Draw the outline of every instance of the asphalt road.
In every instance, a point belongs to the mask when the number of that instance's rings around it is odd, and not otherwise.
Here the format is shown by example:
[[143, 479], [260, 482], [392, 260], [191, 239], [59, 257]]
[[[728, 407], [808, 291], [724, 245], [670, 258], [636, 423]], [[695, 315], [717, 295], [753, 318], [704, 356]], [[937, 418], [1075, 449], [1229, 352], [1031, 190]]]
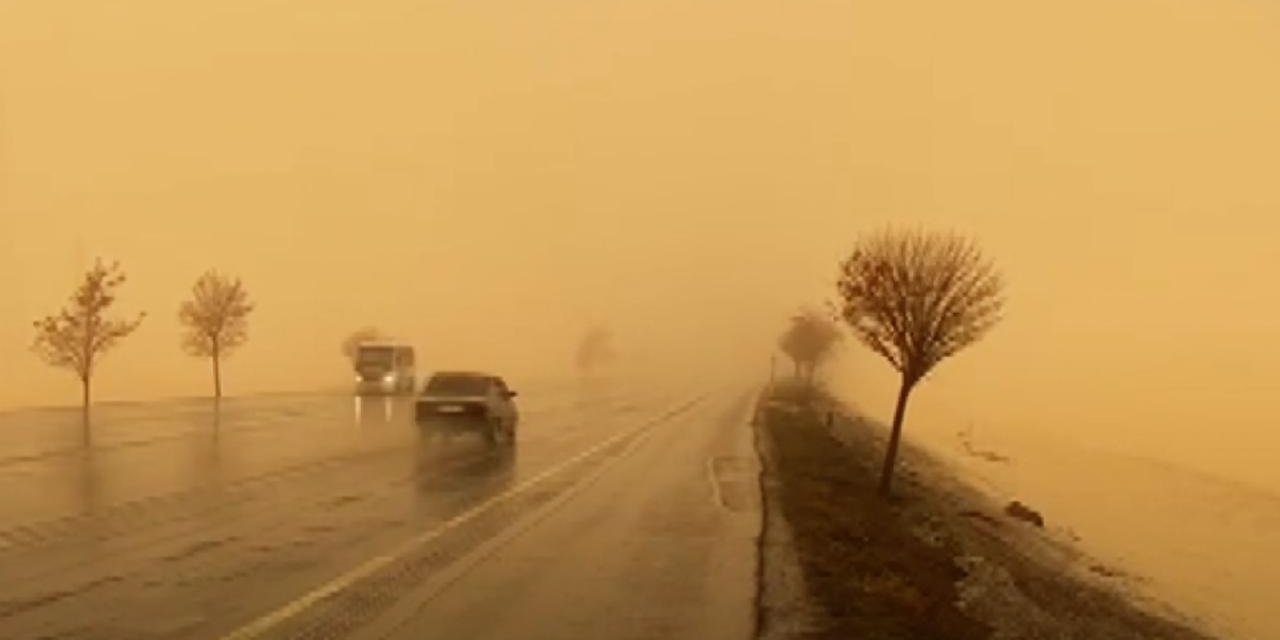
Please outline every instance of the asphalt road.
[[522, 388], [522, 419], [516, 445], [493, 450], [474, 437], [426, 438], [413, 424], [408, 400], [313, 396], [258, 397], [226, 402], [216, 414], [206, 401], [103, 406], [95, 415], [89, 444], [64, 410], [0, 413], [0, 638], [247, 640], [251, 638], [748, 638], [753, 633], [757, 535], [761, 523], [747, 389], [662, 391], [638, 387], [584, 390]]

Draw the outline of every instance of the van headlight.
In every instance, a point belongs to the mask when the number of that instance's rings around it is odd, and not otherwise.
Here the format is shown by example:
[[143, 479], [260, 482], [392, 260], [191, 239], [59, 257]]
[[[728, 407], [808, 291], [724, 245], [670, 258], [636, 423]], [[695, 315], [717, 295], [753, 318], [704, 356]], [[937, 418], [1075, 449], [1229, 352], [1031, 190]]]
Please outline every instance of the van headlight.
[[395, 374], [387, 374], [383, 376], [382, 381], [386, 383], [390, 383], [394, 382], [395, 378]]

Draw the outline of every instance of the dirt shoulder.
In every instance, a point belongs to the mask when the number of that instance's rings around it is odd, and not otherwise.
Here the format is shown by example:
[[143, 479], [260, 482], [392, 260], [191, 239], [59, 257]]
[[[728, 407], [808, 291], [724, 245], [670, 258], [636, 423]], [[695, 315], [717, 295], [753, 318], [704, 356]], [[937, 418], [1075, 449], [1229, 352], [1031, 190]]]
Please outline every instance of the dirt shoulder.
[[1137, 639], [1202, 640], [1209, 638], [1168, 612], [1108, 582], [1115, 574], [1090, 562], [1072, 547], [1028, 523], [1014, 519], [917, 448], [904, 447], [897, 470], [894, 500], [886, 503], [874, 494], [883, 447], [883, 430], [858, 418], [823, 396], [808, 397], [797, 387], [778, 387], [763, 396], [756, 422], [766, 514], [761, 546], [760, 634], [762, 638], [973, 639]]

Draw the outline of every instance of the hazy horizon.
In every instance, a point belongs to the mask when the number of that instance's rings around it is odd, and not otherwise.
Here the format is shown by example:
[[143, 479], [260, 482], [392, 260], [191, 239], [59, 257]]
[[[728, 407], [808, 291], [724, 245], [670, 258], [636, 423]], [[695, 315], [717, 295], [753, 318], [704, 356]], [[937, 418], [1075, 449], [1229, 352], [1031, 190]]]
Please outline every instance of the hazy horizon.
[[[832, 296], [835, 264], [860, 232], [892, 224], [953, 230], [975, 237], [1010, 282], [1006, 319], [986, 340], [941, 367], [916, 393], [907, 424], [1048, 433], [1187, 464], [1277, 490], [1274, 365], [1280, 358], [1276, 291], [1265, 279], [1279, 268], [1280, 85], [1268, 81], [1280, 52], [1280, 6], [1232, 0], [925, 3], [752, 2], [608, 3], [564, 0], [535, 6], [381, 0], [362, 4], [231, 0], [197, 6], [151, 0], [111, 3], [21, 0], [0, 5], [0, 354], [0, 408], [77, 401], [76, 380], [30, 354], [31, 320], [59, 309], [93, 256], [119, 260], [130, 277], [116, 308], [150, 314], [140, 330], [104, 359], [93, 386], [100, 400], [196, 395], [210, 390], [208, 363], [181, 353], [176, 312], [198, 274], [211, 267], [242, 277], [256, 303], [247, 345], [227, 362], [224, 381], [229, 394], [343, 385], [349, 374], [337, 344], [351, 329], [374, 324], [418, 346], [422, 365], [491, 367], [519, 376], [571, 371], [574, 342], [594, 325], [612, 326], [626, 362], [716, 376], [767, 374], [769, 352], [789, 313]], [[888, 365], [849, 342], [839, 369], [839, 383], [880, 415], [891, 405]]]

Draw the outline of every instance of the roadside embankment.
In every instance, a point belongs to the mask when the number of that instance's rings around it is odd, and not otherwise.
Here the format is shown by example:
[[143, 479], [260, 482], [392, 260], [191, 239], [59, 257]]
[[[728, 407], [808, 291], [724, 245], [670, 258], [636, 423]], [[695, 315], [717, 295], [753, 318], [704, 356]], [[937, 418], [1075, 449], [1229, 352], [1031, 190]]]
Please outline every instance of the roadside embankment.
[[760, 637], [956, 640], [978, 639], [1201, 640], [1208, 638], [1176, 614], [1123, 589], [1115, 573], [1089, 560], [1067, 542], [1034, 524], [1035, 518], [1016, 508], [1013, 514], [967, 485], [946, 466], [905, 442], [896, 471], [894, 498], [886, 503], [875, 492], [886, 430], [851, 413], [821, 393], [785, 384], [764, 393], [756, 417], [757, 440], [763, 464], [762, 484], [766, 513], [761, 548]]

